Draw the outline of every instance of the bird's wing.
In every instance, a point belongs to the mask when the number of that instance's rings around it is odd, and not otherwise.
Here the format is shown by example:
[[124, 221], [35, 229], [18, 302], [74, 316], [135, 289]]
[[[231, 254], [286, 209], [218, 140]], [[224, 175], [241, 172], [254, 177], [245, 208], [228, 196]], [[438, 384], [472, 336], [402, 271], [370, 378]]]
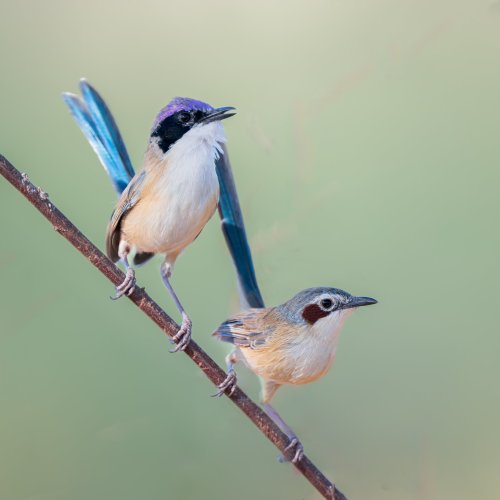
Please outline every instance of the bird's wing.
[[64, 93], [63, 98], [76, 122], [99, 158], [110, 178], [116, 191], [120, 195], [134, 176], [134, 170], [131, 163], [124, 143], [115, 121], [103, 99], [97, 92], [86, 80], [82, 79], [79, 83], [83, 98], [69, 93]]
[[257, 282], [250, 248], [248, 242], [241, 210], [233, 177], [226, 147], [224, 146], [223, 151], [216, 163], [216, 171], [218, 176], [220, 188], [219, 211], [222, 229], [237, 272], [241, 298], [244, 306], [254, 308], [264, 308], [264, 302]]
[[141, 170], [130, 182], [119, 199], [108, 226], [106, 238], [106, 249], [108, 257], [114, 262], [119, 260], [118, 250], [121, 236], [121, 224], [126, 213], [137, 204], [140, 199], [142, 189], [146, 176], [146, 170]]
[[264, 318], [271, 313], [273, 309], [249, 309], [249, 310], [235, 316], [222, 323], [216, 331], [212, 335], [221, 341], [231, 343], [239, 347], [248, 347], [254, 349], [259, 347], [265, 345], [272, 332]]

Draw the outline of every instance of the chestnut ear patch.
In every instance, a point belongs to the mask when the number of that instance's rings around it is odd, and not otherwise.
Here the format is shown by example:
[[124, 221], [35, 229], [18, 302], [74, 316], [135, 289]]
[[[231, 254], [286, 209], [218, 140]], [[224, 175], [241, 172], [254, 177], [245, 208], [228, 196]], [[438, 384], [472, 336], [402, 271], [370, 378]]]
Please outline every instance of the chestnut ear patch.
[[311, 304], [306, 306], [302, 312], [302, 316], [311, 326], [317, 321], [322, 318], [328, 316], [331, 312], [323, 310], [318, 304]]

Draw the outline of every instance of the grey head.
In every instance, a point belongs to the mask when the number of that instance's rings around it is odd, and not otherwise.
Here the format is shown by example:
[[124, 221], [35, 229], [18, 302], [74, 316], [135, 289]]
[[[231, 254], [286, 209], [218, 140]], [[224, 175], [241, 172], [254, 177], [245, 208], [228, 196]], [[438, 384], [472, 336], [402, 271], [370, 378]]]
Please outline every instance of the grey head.
[[151, 139], [157, 138], [158, 144], [164, 154], [165, 152], [186, 133], [194, 127], [203, 125], [228, 118], [236, 113], [229, 113], [235, 108], [229, 107], [214, 108], [208, 104], [194, 99], [181, 97], [174, 97], [167, 106], [160, 111], [156, 118], [152, 128]]
[[298, 323], [306, 323], [313, 325], [318, 320], [336, 312], [368, 305], [376, 304], [377, 300], [369, 297], [359, 296], [354, 296], [344, 290], [328, 287], [316, 287], [303, 290], [296, 295], [290, 300], [276, 308], [283, 316], [291, 322]]

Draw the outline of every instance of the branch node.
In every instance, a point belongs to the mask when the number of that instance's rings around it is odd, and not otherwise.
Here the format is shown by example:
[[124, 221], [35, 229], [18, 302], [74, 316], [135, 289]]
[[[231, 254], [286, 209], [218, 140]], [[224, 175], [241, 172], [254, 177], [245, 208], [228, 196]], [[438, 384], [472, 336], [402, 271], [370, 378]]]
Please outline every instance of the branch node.
[[45, 201], [46, 200], [49, 198], [49, 194], [42, 190], [43, 189], [39, 186], [38, 185], [37, 190], [38, 194], [41, 199]]

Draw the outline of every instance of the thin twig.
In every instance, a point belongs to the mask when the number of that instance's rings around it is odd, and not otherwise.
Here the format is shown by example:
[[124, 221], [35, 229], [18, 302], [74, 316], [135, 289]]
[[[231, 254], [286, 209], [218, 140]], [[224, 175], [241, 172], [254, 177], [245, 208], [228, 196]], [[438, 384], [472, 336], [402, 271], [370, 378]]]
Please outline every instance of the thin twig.
[[[65, 238], [115, 285], [119, 285], [124, 279], [124, 274], [89, 240], [65, 216], [50, 200], [47, 194], [41, 188], [37, 187], [30, 182], [26, 174], [22, 174], [6, 159], [0, 154], [0, 173], [19, 191], [25, 196], [28, 200], [53, 226], [55, 230]], [[291, 443], [287, 437], [259, 406], [240, 389], [236, 388], [232, 395], [228, 396], [235, 405], [239, 407], [267, 438], [282, 452]], [[178, 331], [179, 326], [149, 296], [143, 289], [136, 287], [134, 291], [129, 298], [137, 306], [159, 326], [162, 331], [171, 337]], [[338, 500], [342, 500], [346, 498], [305, 455], [295, 467], [301, 472], [323, 497]], [[225, 378], [225, 373], [208, 354], [192, 340], [184, 352], [189, 356], [215, 385], [220, 384]]]

